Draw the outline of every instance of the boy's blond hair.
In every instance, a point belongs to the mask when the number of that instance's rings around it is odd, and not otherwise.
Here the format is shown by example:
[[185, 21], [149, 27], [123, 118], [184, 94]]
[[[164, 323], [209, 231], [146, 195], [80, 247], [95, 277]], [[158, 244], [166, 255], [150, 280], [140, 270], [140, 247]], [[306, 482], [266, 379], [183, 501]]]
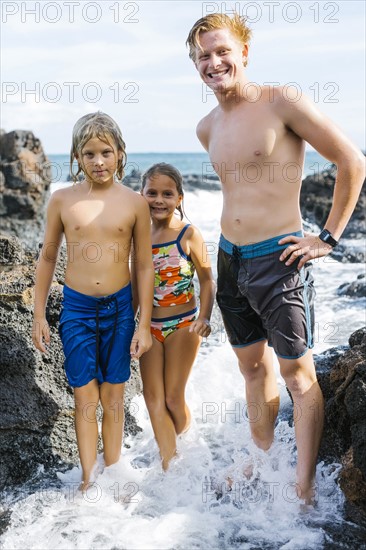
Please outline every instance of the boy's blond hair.
[[122, 156], [118, 161], [116, 173], [118, 179], [122, 180], [127, 159], [126, 150], [126, 146], [122, 136], [121, 130], [117, 124], [110, 116], [105, 113], [99, 111], [97, 112], [85, 115], [76, 122], [73, 129], [72, 138], [72, 143], [70, 155], [70, 173], [75, 184], [78, 180], [78, 176], [82, 171], [82, 166], [78, 160], [78, 169], [75, 175], [73, 171], [73, 164], [74, 160], [81, 156], [82, 149], [89, 140], [95, 137], [111, 145], [110, 141], [111, 137], [118, 152], [122, 151]]
[[189, 48], [189, 57], [196, 63], [196, 47], [201, 48], [201, 45], [199, 41], [199, 34], [213, 30], [228, 29], [232, 34], [243, 46], [249, 43], [251, 38], [252, 33], [251, 29], [247, 26], [245, 17], [235, 13], [232, 18], [223, 13], [217, 13], [213, 14], [210, 14], [196, 21], [189, 33], [186, 44]]

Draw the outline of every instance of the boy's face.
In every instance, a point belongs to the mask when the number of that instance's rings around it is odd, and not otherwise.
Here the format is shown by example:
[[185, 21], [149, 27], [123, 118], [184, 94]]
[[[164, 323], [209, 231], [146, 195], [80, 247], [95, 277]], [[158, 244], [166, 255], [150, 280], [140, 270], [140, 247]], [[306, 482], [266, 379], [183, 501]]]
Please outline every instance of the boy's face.
[[214, 91], [223, 91], [235, 88], [236, 83], [240, 81], [244, 71], [244, 65], [248, 52], [248, 45], [242, 45], [235, 36], [233, 36], [229, 29], [220, 29], [202, 33], [198, 36], [202, 49], [196, 46], [196, 60], [195, 64], [202, 80]]
[[113, 143], [112, 138], [108, 139], [109, 143], [98, 138], [98, 137], [91, 138], [83, 147], [80, 156], [78, 159], [84, 171], [86, 179], [90, 182], [96, 183], [100, 185], [113, 183], [114, 179], [114, 175], [116, 171], [118, 163], [122, 156], [122, 152], [117, 150]]

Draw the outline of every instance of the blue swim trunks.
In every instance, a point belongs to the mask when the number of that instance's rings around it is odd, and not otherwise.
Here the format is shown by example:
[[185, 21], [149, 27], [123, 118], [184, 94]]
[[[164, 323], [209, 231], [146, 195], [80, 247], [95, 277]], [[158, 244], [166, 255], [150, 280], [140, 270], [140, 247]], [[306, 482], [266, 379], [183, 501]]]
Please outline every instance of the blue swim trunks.
[[98, 383], [108, 382], [114, 384], [123, 383], [130, 378], [130, 346], [135, 326], [132, 304], [131, 283], [117, 292], [105, 297], [93, 297], [76, 291], [65, 285], [63, 292], [63, 299], [59, 330], [65, 356], [65, 371], [69, 382], [72, 387], [80, 387], [86, 385], [93, 379], [97, 379]]

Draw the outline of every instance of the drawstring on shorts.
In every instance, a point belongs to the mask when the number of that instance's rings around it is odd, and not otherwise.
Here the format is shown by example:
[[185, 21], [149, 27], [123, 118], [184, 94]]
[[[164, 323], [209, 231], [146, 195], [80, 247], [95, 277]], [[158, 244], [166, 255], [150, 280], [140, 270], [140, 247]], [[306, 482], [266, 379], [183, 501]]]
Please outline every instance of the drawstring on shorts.
[[96, 302], [96, 361], [95, 370], [97, 374], [100, 361], [100, 357], [99, 340], [100, 336], [99, 317], [99, 310], [101, 306], [107, 306], [108, 309], [113, 301], [116, 307], [116, 310], [114, 320], [113, 331], [108, 348], [108, 352], [105, 365], [101, 365], [100, 364], [104, 379], [106, 375], [111, 353], [115, 337], [118, 319], [118, 301], [116, 296], [102, 298]]

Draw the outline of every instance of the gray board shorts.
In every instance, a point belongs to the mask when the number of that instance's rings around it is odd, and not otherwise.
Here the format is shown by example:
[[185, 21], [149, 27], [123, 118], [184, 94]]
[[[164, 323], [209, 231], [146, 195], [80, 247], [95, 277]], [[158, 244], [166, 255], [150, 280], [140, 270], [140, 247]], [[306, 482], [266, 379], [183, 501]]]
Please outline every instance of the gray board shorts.
[[[312, 266], [311, 262], [306, 263], [299, 271], [297, 268], [298, 260], [287, 266], [279, 258], [282, 252], [288, 245], [278, 245], [278, 240], [290, 234], [285, 234], [251, 245], [237, 246], [227, 240], [221, 235], [219, 244], [217, 298], [230, 344], [235, 348], [241, 348], [266, 339], [278, 357], [288, 359], [295, 359], [300, 357], [313, 347], [315, 290], [313, 285]], [[302, 231], [291, 234], [302, 237]]]

